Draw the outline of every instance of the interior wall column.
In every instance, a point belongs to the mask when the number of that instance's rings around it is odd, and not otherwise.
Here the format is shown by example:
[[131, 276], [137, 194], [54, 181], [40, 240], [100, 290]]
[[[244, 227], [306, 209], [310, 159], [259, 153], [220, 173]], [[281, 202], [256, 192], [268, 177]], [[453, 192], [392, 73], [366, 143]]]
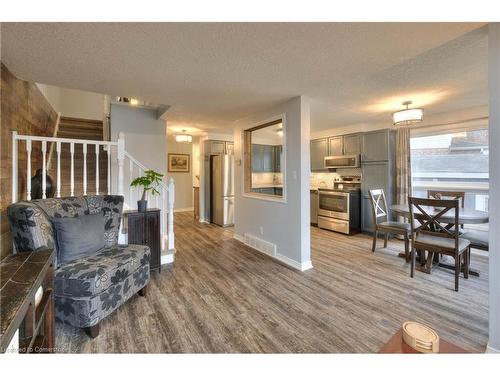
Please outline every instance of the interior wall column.
[[489, 188], [490, 195], [489, 202], [489, 229], [489, 340], [487, 351], [500, 353], [500, 230], [500, 191], [500, 23], [491, 23], [489, 26]]

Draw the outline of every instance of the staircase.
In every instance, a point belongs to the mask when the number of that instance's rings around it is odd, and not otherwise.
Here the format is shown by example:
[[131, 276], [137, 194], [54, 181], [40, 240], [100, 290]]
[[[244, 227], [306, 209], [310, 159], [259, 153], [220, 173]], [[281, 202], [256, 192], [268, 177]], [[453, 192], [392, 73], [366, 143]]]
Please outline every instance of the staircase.
[[[74, 196], [98, 194], [96, 187], [96, 153], [94, 145], [87, 145], [86, 165], [87, 189], [85, 193], [84, 188], [84, 156], [83, 151], [84, 145], [80, 143], [74, 143]], [[103, 122], [101, 121], [66, 117], [61, 117], [57, 133], [57, 138], [65, 138], [79, 140], [86, 140], [103, 141]], [[71, 145], [64, 142], [61, 146], [61, 196], [71, 196]], [[108, 192], [107, 170], [108, 166], [107, 157], [108, 156], [104, 146], [100, 145], [99, 150], [99, 193], [103, 194]], [[54, 150], [50, 167], [48, 173], [55, 182], [56, 179], [57, 154], [56, 150]]]
[[[12, 204], [20, 199], [19, 186], [22, 181], [26, 181], [25, 194], [27, 201], [31, 200], [31, 177], [33, 173], [31, 162], [32, 153], [42, 152], [42, 175], [49, 174], [52, 178], [55, 188], [55, 197], [114, 194], [124, 196], [124, 207], [136, 207], [136, 200], [130, 189], [126, 195], [124, 187], [128, 187], [135, 176], [142, 176], [148, 168], [126, 151], [124, 134], [119, 132], [118, 139], [113, 141], [102, 140], [102, 122], [68, 118], [61, 118], [58, 131], [58, 137], [49, 137], [25, 135], [20, 135], [16, 131], [12, 131]], [[169, 178], [169, 182], [161, 181], [158, 187], [159, 194], [149, 201], [149, 208], [157, 208], [161, 210], [160, 236], [162, 240], [162, 264], [172, 262], [174, 253], [174, 216], [175, 188], [173, 178]], [[42, 197], [46, 196], [47, 187], [42, 176]], [[23, 165], [19, 165], [19, 153], [26, 153], [26, 157], [23, 161]], [[111, 178], [111, 166], [115, 167], [116, 175]], [[100, 155], [96, 164], [96, 146]], [[23, 178], [18, 174], [22, 172]]]

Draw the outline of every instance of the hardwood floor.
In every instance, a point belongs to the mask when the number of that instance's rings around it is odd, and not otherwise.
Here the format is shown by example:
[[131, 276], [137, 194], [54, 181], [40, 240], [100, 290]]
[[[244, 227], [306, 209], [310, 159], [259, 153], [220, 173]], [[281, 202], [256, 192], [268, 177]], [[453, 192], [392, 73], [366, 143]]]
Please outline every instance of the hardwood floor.
[[453, 274], [449, 270], [435, 269], [431, 275], [417, 271], [414, 280], [409, 277], [409, 265], [396, 255], [403, 247], [402, 241], [390, 240], [388, 249], [382, 249], [383, 240], [379, 240], [376, 252], [371, 253], [371, 237], [364, 235], [348, 236], [311, 228], [313, 269], [302, 273], [282, 265], [234, 240], [232, 230], [195, 222], [191, 213], [178, 213], [175, 217], [176, 245], [177, 251], [174, 265], [153, 274], [146, 297], [134, 297], [101, 323], [101, 334], [92, 341], [81, 330], [58, 324], [56, 328], [56, 344], [62, 352], [147, 352], [151, 353], [234, 352], [276, 353], [281, 352], [376, 352], [406, 320], [416, 320], [432, 326], [442, 338], [475, 352], [484, 352], [488, 337], [488, 257], [480, 254], [472, 254], [472, 264], [482, 272], [479, 278], [460, 279], [460, 291], [455, 293]]

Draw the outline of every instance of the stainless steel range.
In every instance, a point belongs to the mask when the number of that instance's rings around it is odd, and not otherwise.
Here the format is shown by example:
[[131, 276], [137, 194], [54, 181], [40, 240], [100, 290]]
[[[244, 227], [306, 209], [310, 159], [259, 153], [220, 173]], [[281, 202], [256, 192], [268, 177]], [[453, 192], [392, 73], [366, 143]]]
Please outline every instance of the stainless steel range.
[[361, 176], [342, 176], [335, 179], [333, 187], [329, 189], [322, 188], [318, 189], [318, 227], [346, 234], [352, 234], [360, 232], [360, 206]]

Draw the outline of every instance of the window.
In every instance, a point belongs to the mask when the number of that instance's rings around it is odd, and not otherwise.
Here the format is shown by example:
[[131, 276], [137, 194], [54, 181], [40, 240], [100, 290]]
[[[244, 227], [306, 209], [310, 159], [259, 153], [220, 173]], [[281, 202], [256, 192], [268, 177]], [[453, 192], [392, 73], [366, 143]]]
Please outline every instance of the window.
[[465, 207], [488, 212], [489, 208], [489, 182], [488, 159], [488, 130], [484, 129], [469, 130], [444, 134], [411, 137], [411, 156], [413, 195], [427, 197], [427, 190], [465, 191]]
[[244, 131], [245, 163], [245, 193], [263, 197], [268, 196], [282, 199], [284, 195], [282, 166], [283, 164], [283, 134], [284, 130], [282, 118]]

